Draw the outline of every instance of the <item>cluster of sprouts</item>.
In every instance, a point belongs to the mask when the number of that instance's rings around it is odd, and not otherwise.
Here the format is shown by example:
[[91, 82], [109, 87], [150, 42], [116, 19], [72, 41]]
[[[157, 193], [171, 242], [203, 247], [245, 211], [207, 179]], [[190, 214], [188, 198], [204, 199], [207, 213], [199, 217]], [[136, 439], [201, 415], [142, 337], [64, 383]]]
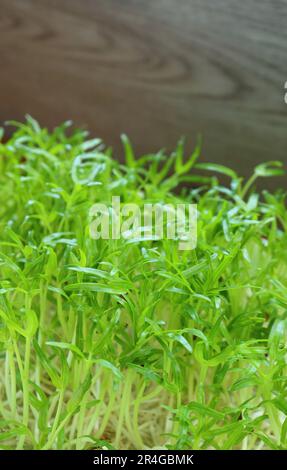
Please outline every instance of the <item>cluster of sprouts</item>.
[[[24, 124], [12, 123], [17, 128], [8, 140], [0, 144], [0, 448], [7, 449], [282, 449], [287, 446], [286, 357], [287, 315], [287, 223], [286, 196], [283, 191], [259, 193], [255, 191], [256, 178], [282, 174], [279, 162], [271, 162], [257, 166], [249, 181], [244, 181], [233, 171], [223, 166], [198, 162], [199, 148], [184, 158], [182, 140], [171, 155], [161, 152], [136, 159], [128, 139], [123, 137], [126, 160], [122, 165], [98, 139], [88, 140], [85, 131], [69, 132], [67, 122], [50, 133], [29, 117]], [[113, 196], [120, 196], [122, 203], [183, 203], [198, 204], [198, 233], [197, 248], [180, 252], [176, 240], [93, 240], [89, 233], [89, 209], [97, 202], [109, 204]], [[221, 184], [216, 174], [223, 174], [226, 184]]]

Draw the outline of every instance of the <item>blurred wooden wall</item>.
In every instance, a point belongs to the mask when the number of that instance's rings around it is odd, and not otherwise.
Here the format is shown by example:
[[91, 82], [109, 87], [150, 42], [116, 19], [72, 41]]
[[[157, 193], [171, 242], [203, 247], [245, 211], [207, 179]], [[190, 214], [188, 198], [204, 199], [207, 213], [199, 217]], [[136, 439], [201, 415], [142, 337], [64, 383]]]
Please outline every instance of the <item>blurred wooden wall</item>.
[[280, 159], [287, 162], [287, 106], [284, 102], [284, 84], [287, 79], [287, 0], [30, 0], [0, 0], [0, 121], [12, 118], [22, 119], [26, 112], [31, 114], [44, 125], [53, 126], [66, 119], [71, 119], [78, 125], [87, 127], [93, 134], [101, 136], [120, 153], [119, 134], [124, 132], [129, 135], [139, 153], [153, 151], [163, 147], [172, 149], [180, 135], [186, 135], [190, 149], [199, 133], [204, 138], [203, 159], [229, 164], [246, 174], [255, 163], [263, 160]]

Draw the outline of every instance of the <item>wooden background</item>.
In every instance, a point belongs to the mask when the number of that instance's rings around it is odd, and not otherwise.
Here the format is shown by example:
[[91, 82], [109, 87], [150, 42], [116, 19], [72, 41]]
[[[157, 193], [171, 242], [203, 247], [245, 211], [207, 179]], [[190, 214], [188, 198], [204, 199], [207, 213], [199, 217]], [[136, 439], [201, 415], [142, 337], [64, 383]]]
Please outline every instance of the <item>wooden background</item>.
[[125, 132], [130, 136], [138, 153], [153, 151], [163, 147], [172, 149], [180, 135], [186, 135], [190, 149], [199, 133], [204, 138], [203, 159], [225, 163], [246, 174], [254, 164], [263, 160], [280, 159], [287, 162], [287, 106], [284, 102], [284, 84], [287, 79], [287, 0], [10, 0], [0, 0], [0, 121], [12, 118], [22, 120], [25, 113], [31, 114], [44, 125], [53, 126], [66, 119], [71, 119], [78, 125], [87, 127], [94, 134], [102, 137], [120, 153], [119, 134]]

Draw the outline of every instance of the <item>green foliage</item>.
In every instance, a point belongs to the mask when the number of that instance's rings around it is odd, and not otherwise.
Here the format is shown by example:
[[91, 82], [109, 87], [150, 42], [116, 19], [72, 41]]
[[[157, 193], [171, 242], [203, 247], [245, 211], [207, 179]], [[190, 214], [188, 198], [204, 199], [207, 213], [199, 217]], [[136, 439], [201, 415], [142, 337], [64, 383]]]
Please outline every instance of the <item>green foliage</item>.
[[[124, 166], [115, 160], [99, 139], [87, 140], [87, 133], [79, 130], [68, 133], [69, 122], [50, 133], [29, 116], [25, 124], [11, 123], [18, 128], [6, 143], [0, 143], [0, 337], [1, 449], [169, 448], [174, 449], [287, 449], [286, 355], [287, 323], [287, 225], [286, 196], [282, 191], [257, 193], [253, 185], [257, 178], [282, 174], [280, 163], [270, 162], [257, 166], [247, 183], [232, 170], [223, 166], [197, 162], [200, 151], [200, 144], [187, 160], [184, 156], [184, 141], [180, 141], [174, 153], [168, 157], [163, 151], [137, 159], [127, 137], [122, 136], [126, 158]], [[134, 202], [142, 206], [145, 201], [170, 203], [187, 202], [198, 204], [198, 245], [194, 251], [179, 251], [177, 242], [172, 240], [131, 242], [126, 240], [92, 240], [89, 235], [89, 210], [95, 202], [110, 203], [115, 194], [125, 203]], [[224, 187], [216, 177], [217, 172], [228, 178], [229, 184]]]

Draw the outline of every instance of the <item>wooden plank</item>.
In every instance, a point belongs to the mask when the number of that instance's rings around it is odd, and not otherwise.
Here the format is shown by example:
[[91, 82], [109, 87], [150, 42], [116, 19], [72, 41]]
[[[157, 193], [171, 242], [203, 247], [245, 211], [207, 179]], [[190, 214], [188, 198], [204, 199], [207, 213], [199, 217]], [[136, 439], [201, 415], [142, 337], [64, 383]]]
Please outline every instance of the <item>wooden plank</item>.
[[29, 113], [46, 125], [53, 126], [65, 119], [73, 119], [77, 125], [85, 126], [120, 151], [119, 135], [122, 131], [130, 135], [138, 153], [153, 151], [163, 146], [172, 149], [180, 135], [186, 135], [191, 149], [199, 133], [204, 137], [203, 159], [229, 164], [246, 175], [254, 164], [263, 160], [278, 159], [287, 161], [287, 135], [286, 128], [287, 106], [284, 102], [284, 84], [287, 79], [286, 59], [287, 45], [287, 0], [244, 1], [232, 0], [58, 0], [2, 0], [0, 12], [0, 120], [12, 118], [23, 119], [24, 113]]

